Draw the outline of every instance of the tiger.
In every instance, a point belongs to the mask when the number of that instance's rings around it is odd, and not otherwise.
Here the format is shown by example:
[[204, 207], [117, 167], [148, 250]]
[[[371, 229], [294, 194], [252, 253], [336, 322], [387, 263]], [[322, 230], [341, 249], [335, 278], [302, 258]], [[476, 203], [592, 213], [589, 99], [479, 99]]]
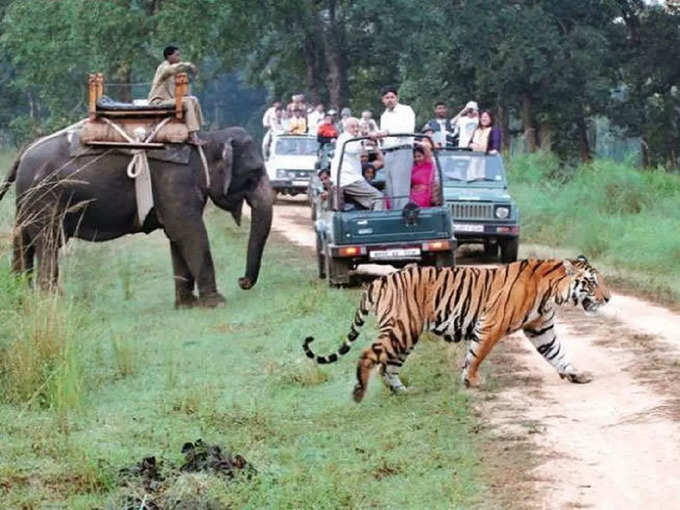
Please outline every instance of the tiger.
[[536, 349], [555, 369], [560, 377], [574, 383], [588, 383], [593, 379], [590, 373], [577, 371], [555, 333], [555, 307], [567, 304], [579, 305], [589, 314], [610, 300], [611, 295], [601, 274], [582, 255], [575, 259], [521, 260], [504, 266], [439, 268], [413, 265], [374, 280], [365, 288], [346, 339], [335, 353], [325, 356], [316, 355], [309, 346], [315, 339], [310, 336], [304, 340], [303, 349], [307, 357], [321, 364], [333, 363], [349, 352], [369, 312], [375, 313], [379, 337], [361, 354], [357, 368], [357, 382], [353, 392], [354, 401], [360, 402], [364, 397], [372, 368], [377, 364], [385, 385], [394, 393], [402, 393], [408, 390], [399, 378], [400, 370], [425, 328], [448, 342], [469, 341], [460, 377], [465, 387], [478, 386], [479, 380], [478, 367], [501, 338], [521, 329]]

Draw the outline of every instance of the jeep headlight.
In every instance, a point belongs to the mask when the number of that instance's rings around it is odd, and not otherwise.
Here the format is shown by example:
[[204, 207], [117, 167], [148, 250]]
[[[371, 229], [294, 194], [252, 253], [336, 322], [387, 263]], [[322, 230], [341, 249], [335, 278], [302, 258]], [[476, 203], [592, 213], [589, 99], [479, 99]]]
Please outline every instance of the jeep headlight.
[[276, 174], [277, 178], [287, 178], [288, 174], [287, 175], [287, 170], [283, 169], [277, 169], [277, 170]]
[[504, 219], [508, 217], [510, 212], [510, 208], [508, 207], [497, 207], [495, 210], [495, 216], [500, 219]]

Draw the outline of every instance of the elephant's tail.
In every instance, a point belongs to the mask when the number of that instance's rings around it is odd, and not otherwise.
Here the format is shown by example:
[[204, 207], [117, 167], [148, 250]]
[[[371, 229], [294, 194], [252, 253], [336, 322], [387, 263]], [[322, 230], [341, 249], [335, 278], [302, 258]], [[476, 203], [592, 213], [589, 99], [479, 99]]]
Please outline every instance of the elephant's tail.
[[10, 170], [6, 176], [4, 182], [0, 186], [0, 199], [1, 201], [7, 191], [11, 186], [14, 182], [16, 178], [17, 172], [23, 153], [16, 158]]

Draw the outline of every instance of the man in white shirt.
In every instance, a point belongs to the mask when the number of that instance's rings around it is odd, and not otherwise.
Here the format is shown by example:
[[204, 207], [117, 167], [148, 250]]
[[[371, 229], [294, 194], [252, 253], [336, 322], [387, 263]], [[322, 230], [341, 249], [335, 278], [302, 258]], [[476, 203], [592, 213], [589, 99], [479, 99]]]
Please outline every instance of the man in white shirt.
[[315, 133], [319, 125], [324, 119], [325, 115], [324, 110], [324, 106], [321, 104], [317, 104], [314, 109], [308, 114], [307, 119], [307, 125], [309, 133]]
[[386, 182], [386, 193], [390, 200], [390, 209], [401, 209], [408, 203], [411, 184], [411, 171], [413, 164], [413, 139], [409, 137], [388, 137], [389, 133], [413, 133], [415, 129], [415, 114], [411, 107], [407, 105], [400, 104], [396, 87], [392, 86], [385, 86], [382, 91], [382, 101], [386, 108], [385, 112], [380, 116], [380, 131], [376, 134], [383, 139], [383, 148], [385, 164], [384, 170]]
[[262, 123], [265, 130], [272, 128], [272, 121], [275, 116], [276, 110], [281, 108], [281, 104], [279, 101], [275, 101], [265, 112], [262, 119]]
[[451, 122], [454, 126], [454, 132], [457, 132], [459, 139], [458, 146], [462, 148], [468, 148], [475, 130], [479, 124], [478, 104], [474, 101], [469, 101], [461, 111], [453, 118]]
[[[360, 156], [363, 149], [360, 141], [345, 143], [346, 141], [359, 136], [359, 120], [353, 116], [346, 119], [343, 133], [337, 138], [335, 152], [331, 164], [331, 179], [341, 187], [345, 196], [352, 199], [368, 209], [379, 210], [384, 209], [383, 194], [367, 182], [363, 177]], [[339, 167], [342, 154], [342, 168]]]

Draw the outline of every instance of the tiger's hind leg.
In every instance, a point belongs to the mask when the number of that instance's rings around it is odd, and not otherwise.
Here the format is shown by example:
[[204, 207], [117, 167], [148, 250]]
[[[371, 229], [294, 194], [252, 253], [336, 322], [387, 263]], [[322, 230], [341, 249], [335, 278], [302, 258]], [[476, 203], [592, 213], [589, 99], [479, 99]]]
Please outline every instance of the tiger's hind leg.
[[406, 388], [399, 378], [399, 371], [410, 351], [401, 348], [392, 331], [390, 329], [381, 332], [378, 338], [370, 347], [364, 350], [359, 360], [357, 370], [357, 383], [353, 391], [353, 397], [356, 402], [360, 402], [364, 397], [368, 382], [371, 372], [376, 365], [379, 365], [383, 381], [393, 392], [398, 393], [406, 391]]
[[566, 379], [573, 383], [587, 383], [592, 381], [592, 375], [587, 372], [579, 372], [570, 362], [566, 350], [561, 344], [555, 333], [554, 324], [554, 312], [546, 318], [541, 318], [523, 327], [524, 334], [530, 341], [547, 362], [551, 364], [557, 371], [561, 378]]
[[385, 365], [387, 358], [384, 345], [378, 340], [363, 351], [358, 362], [357, 371], [357, 383], [353, 390], [353, 398], [355, 402], [360, 403], [364, 397], [372, 369], [378, 364]]

